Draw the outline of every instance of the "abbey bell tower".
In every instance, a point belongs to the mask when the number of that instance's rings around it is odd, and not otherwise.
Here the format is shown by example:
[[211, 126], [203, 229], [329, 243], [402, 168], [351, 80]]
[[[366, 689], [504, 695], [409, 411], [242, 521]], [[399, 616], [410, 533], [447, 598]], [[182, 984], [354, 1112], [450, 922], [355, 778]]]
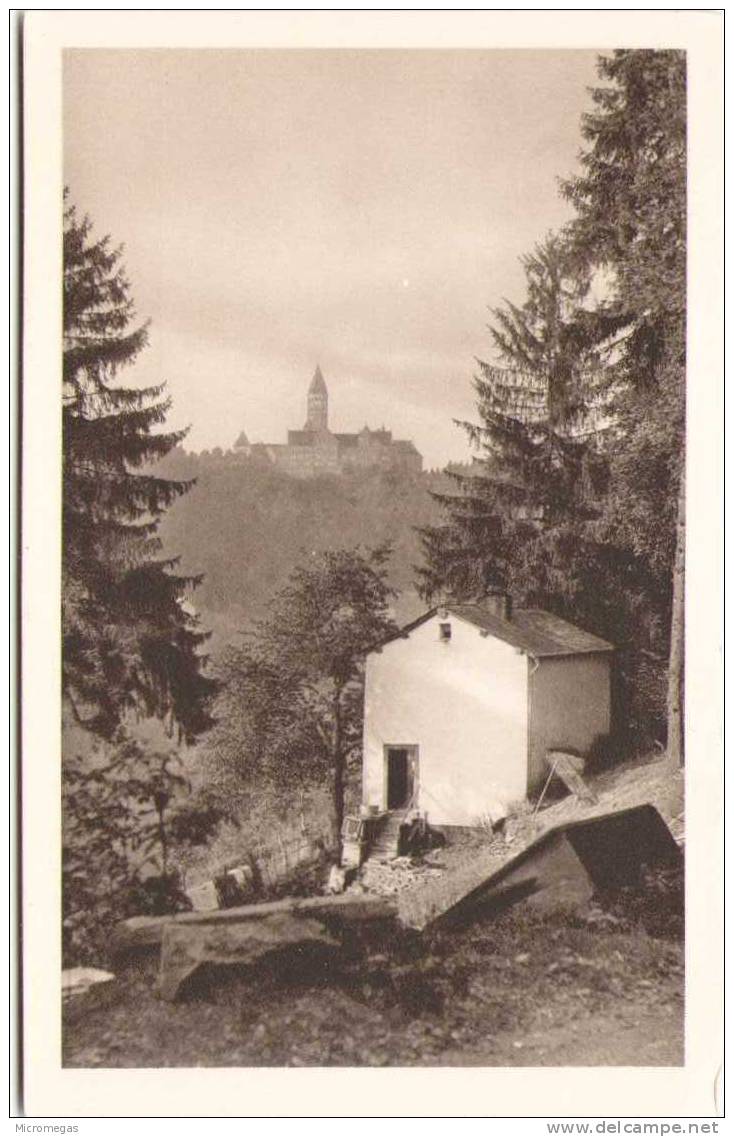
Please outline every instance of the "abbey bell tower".
[[317, 365], [308, 389], [306, 422], [302, 430], [288, 430], [286, 443], [250, 443], [243, 432], [236, 441], [232, 454], [242, 459], [259, 463], [270, 462], [294, 478], [308, 477], [371, 469], [399, 469], [415, 474], [421, 474], [422, 460], [412, 441], [405, 439], [393, 439], [391, 430], [369, 430], [367, 426], [358, 433], [333, 433], [329, 430], [328, 415], [328, 392], [320, 366]]
[[324, 432], [328, 431], [328, 391], [319, 365], [317, 366], [308, 390], [307, 401], [307, 417], [304, 430], [309, 431]]

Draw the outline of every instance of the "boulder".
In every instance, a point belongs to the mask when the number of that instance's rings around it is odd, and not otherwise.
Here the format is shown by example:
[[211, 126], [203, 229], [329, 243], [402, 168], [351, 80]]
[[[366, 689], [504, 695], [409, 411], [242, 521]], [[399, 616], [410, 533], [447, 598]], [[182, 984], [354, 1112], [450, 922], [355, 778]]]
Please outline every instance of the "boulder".
[[114, 974], [105, 970], [87, 967], [79, 967], [62, 970], [62, 996], [64, 1000], [86, 993], [92, 988], [101, 984], [107, 984], [114, 980]]
[[297, 966], [299, 952], [317, 945], [323, 949], [337, 949], [340, 943], [331, 937], [318, 921], [278, 911], [261, 919], [229, 924], [168, 924], [163, 931], [158, 991], [161, 998], [172, 1001], [179, 995], [183, 983], [204, 965], [251, 966], [268, 957], [283, 955], [283, 967], [290, 968]]
[[421, 931], [438, 921], [447, 922], [459, 921], [497, 910], [498, 906], [523, 900], [540, 910], [584, 908], [595, 894], [638, 884], [644, 867], [662, 866], [677, 867], [681, 864], [681, 853], [667, 825], [654, 806], [647, 804], [587, 818], [552, 828], [501, 863], [491, 851], [455, 872], [449, 872], [425, 888], [402, 892], [398, 899], [399, 917], [403, 924]]
[[62, 970], [62, 999], [65, 1015], [68, 1020], [96, 1009], [110, 1005], [115, 999], [118, 993], [114, 974], [101, 969], [85, 967]]
[[328, 928], [338, 930], [356, 923], [395, 919], [396, 906], [384, 897], [367, 895], [355, 896], [346, 893], [341, 895], [300, 898], [290, 898], [206, 912], [189, 912], [175, 915], [155, 916], [139, 916], [126, 919], [117, 925], [111, 938], [110, 949], [112, 955], [118, 958], [159, 948], [165, 929], [170, 926], [231, 926], [259, 921], [278, 914], [293, 914], [322, 921]]

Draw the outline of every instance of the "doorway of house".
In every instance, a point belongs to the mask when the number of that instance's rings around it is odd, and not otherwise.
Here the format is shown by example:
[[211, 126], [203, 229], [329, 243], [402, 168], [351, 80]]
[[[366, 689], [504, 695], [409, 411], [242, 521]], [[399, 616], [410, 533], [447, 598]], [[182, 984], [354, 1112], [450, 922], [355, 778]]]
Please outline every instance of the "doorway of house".
[[416, 783], [417, 761], [417, 746], [387, 746], [385, 750], [386, 761], [387, 805], [388, 810], [406, 809], [413, 797]]

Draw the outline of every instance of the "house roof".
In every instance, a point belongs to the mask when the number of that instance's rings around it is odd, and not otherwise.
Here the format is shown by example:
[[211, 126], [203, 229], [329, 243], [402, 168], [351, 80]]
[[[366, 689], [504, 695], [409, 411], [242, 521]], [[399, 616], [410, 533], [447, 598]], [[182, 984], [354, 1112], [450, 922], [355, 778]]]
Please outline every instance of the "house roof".
[[[450, 603], [440, 606], [444, 610], [510, 645], [536, 657], [567, 656], [614, 651], [612, 644], [542, 609], [514, 609], [510, 621], [488, 610], [480, 603]], [[434, 616], [440, 609], [434, 607], [400, 631], [394, 638], [406, 636], [415, 628]]]
[[487, 610], [480, 604], [448, 604], [448, 610], [494, 636], [535, 656], [553, 656], [612, 651], [614, 645], [579, 628], [555, 615], [540, 609], [521, 609], [513, 611], [511, 619], [507, 620]]

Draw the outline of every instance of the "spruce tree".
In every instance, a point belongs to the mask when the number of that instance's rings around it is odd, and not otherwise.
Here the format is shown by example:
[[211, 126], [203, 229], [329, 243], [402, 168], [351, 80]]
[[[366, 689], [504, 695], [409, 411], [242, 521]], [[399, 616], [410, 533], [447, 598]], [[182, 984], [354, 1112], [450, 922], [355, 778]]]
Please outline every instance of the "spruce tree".
[[437, 496], [447, 511], [445, 524], [422, 530], [426, 562], [419, 570], [422, 590], [427, 598], [444, 591], [476, 596], [491, 587], [506, 588], [520, 600], [559, 605], [559, 593], [567, 592], [569, 583], [562, 555], [571, 531], [593, 506], [599, 412], [604, 406], [604, 391], [598, 380], [598, 357], [585, 344], [583, 333], [571, 316], [587, 292], [588, 278], [575, 270], [560, 236], [551, 235], [522, 260], [526, 278], [526, 299], [520, 307], [508, 301], [491, 311], [495, 321], [489, 328], [499, 363], [480, 361], [474, 381], [479, 422], [461, 422], [478, 454], [470, 475], [453, 475], [457, 493]]
[[102, 737], [112, 737], [128, 713], [157, 717], [189, 741], [210, 725], [208, 703], [214, 684], [204, 675], [201, 648], [206, 638], [185, 598], [197, 580], [175, 573], [177, 560], [163, 556], [157, 530], [161, 514], [192, 484], [156, 477], [152, 467], [180, 441], [185, 432], [160, 431], [170, 404], [163, 396], [163, 386], [140, 388], [119, 384], [118, 372], [133, 363], [147, 342], [147, 324], [136, 324], [133, 304], [119, 249], [108, 238], [94, 239], [89, 218], [80, 219], [65, 194], [63, 249], [63, 453], [62, 678], [65, 703], [78, 723]]
[[686, 157], [686, 55], [681, 51], [621, 50], [599, 58], [598, 69], [603, 84], [592, 91], [594, 109], [581, 120], [585, 142], [581, 175], [564, 183], [564, 191], [578, 212], [569, 232], [576, 256], [588, 266], [604, 266], [610, 277], [608, 296], [597, 312], [599, 320], [614, 319], [622, 330], [614, 357], [609, 364], [617, 394], [618, 444], [610, 455], [609, 487], [597, 537], [620, 552], [643, 560], [652, 573], [649, 603], [654, 653], [668, 654], [668, 749], [682, 761], [685, 502]]
[[[458, 494], [445, 500], [448, 524], [424, 532], [427, 560], [421, 574], [424, 594], [439, 594], [442, 589], [479, 590], [496, 583], [516, 591], [519, 598], [557, 610], [617, 644], [624, 721], [638, 742], [662, 737], [667, 690], [669, 751], [681, 754], [683, 699], [683, 609], [685, 514], [683, 463], [685, 436], [686, 78], [684, 53], [674, 51], [618, 51], [597, 61], [602, 84], [591, 92], [594, 109], [581, 120], [585, 143], [580, 176], [561, 184], [577, 215], [563, 233], [562, 261], [572, 287], [560, 287], [548, 259], [536, 254], [526, 262], [528, 298], [524, 305], [495, 311], [494, 342], [510, 374], [481, 364], [476, 383], [481, 424], [467, 428], [481, 450], [475, 479], [459, 481]], [[584, 292], [588, 280], [596, 285], [589, 296]], [[544, 304], [555, 293], [559, 304]]]

